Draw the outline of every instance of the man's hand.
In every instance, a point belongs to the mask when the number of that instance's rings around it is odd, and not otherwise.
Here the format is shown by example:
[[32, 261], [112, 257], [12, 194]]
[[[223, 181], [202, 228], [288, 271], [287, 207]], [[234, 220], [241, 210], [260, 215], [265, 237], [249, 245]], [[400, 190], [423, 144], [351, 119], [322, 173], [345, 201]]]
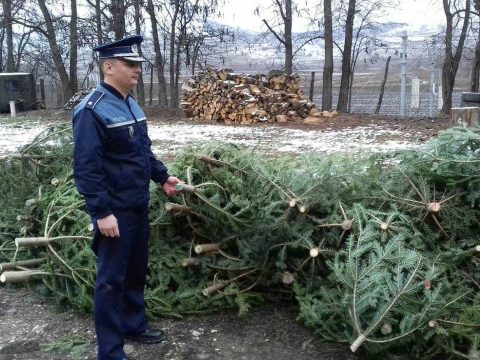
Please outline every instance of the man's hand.
[[118, 222], [116, 218], [113, 214], [110, 215], [105, 217], [97, 220], [97, 223], [101, 234], [107, 237], [120, 237]]
[[183, 182], [176, 177], [170, 176], [167, 180], [162, 186], [163, 189], [168, 196], [174, 196], [178, 194], [178, 192], [176, 189], [176, 184], [181, 183]]

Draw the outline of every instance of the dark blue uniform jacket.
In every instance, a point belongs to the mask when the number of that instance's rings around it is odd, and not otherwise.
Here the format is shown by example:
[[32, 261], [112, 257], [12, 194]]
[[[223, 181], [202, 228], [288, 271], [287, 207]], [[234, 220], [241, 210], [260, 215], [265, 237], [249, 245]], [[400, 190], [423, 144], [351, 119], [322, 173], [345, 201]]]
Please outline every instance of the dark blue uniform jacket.
[[130, 95], [126, 100], [116, 89], [103, 82], [85, 98], [75, 109], [73, 115], [74, 152], [74, 178], [77, 189], [84, 196], [89, 214], [98, 219], [112, 214], [112, 210], [120, 209], [138, 209], [147, 207], [149, 199], [149, 185], [150, 179], [163, 185], [167, 180], [169, 176], [167, 169], [161, 161], [156, 160], [151, 150], [151, 142], [147, 132], [146, 116], [134, 99]]

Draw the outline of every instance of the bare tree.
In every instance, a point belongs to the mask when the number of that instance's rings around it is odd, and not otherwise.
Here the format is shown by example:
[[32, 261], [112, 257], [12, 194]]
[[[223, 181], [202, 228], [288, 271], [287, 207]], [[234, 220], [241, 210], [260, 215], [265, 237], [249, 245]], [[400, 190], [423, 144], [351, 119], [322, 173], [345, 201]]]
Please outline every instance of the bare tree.
[[119, 40], [125, 37], [126, 30], [125, 23], [125, 19], [126, 15], [127, 7], [124, 0], [111, 0], [110, 6], [110, 10], [112, 22], [113, 32], [114, 32], [115, 40]]
[[166, 80], [164, 75], [165, 63], [164, 56], [160, 44], [158, 29], [158, 23], [157, 16], [153, 2], [153, 0], [148, 0], [146, 9], [150, 17], [152, 28], [152, 33], [155, 55], [155, 68], [157, 73], [159, 90], [159, 105], [166, 106], [168, 103], [166, 87]]
[[69, 78], [70, 90], [72, 94], [78, 92], [78, 85], [77, 70], [78, 54], [77, 50], [79, 45], [77, 27], [78, 29], [77, 0], [70, 0], [71, 15], [70, 22], [70, 32], [69, 36], [70, 48], [69, 61], [70, 59], [69, 68]]
[[3, 26], [5, 26], [6, 32], [7, 57], [6, 64], [6, 72], [16, 72], [14, 57], [14, 51], [13, 38], [13, 27], [12, 4], [12, 0], [1, 0], [3, 11]]
[[292, 31], [292, 0], [274, 0], [274, 3], [279, 14], [280, 14], [283, 26], [283, 34], [278, 34], [268, 22], [265, 18], [262, 20], [265, 24], [270, 32], [276, 37], [279, 42], [283, 45], [285, 53], [285, 62], [284, 69], [285, 73], [289, 75], [292, 74], [293, 62], [293, 54]]
[[[475, 32], [476, 36], [476, 44], [473, 61], [471, 75], [471, 85], [470, 90], [473, 92], [479, 92], [480, 90], [480, 33], [480, 29], [477, 28]], [[474, 0], [474, 4], [477, 16], [480, 21], [480, 0]]]
[[[75, 90], [79, 85], [72, 83], [66, 70], [63, 60], [61, 50], [57, 41], [56, 32], [51, 14], [46, 5], [45, 0], [38, 0], [38, 4], [45, 21], [45, 29], [41, 31], [46, 37], [48, 41], [52, 56], [53, 61], [61, 83], [62, 89], [62, 94], [65, 98], [69, 98], [73, 95]], [[69, 73], [76, 72], [76, 60], [69, 63], [72, 66]], [[76, 77], [72, 80], [76, 81]], [[74, 29], [75, 33], [76, 29]]]
[[331, 110], [332, 106], [332, 96], [333, 74], [334, 65], [333, 58], [333, 32], [332, 7], [331, 0], [324, 0], [324, 32], [325, 54], [325, 59], [323, 73], [323, 82], [322, 105], [322, 110]]
[[[133, 0], [134, 12], [134, 16], [135, 28], [136, 34], [142, 34], [141, 27], [142, 27], [141, 22], [141, 0]], [[138, 78], [137, 87], [138, 101], [141, 106], [145, 105], [145, 92], [144, 87], [143, 74], [141, 73]], [[141, 45], [139, 43], [138, 48], [139, 56], [143, 56], [142, 49]]]
[[364, 62], [367, 62], [367, 59], [372, 63], [376, 62], [379, 57], [377, 51], [379, 49], [383, 49], [387, 46], [381, 38], [381, 33], [387, 28], [391, 27], [391, 25], [377, 22], [377, 19], [382, 13], [386, 7], [393, 6], [389, 0], [357, 0], [357, 20], [354, 29], [354, 39], [352, 49], [352, 54], [350, 76], [348, 94], [348, 111], [350, 113], [352, 97], [352, 90], [356, 66], [360, 55], [364, 54]]
[[[455, 83], [455, 80], [459, 65], [461, 59], [469, 25], [471, 0], [466, 0], [465, 6], [462, 9], [463, 1], [451, 0], [443, 0], [443, 6], [446, 17], [445, 48], [445, 55], [442, 67], [442, 87], [443, 104], [442, 111], [444, 114], [448, 114], [452, 106], [452, 95]], [[459, 24], [462, 23], [458, 42], [455, 49], [453, 47], [453, 40], [455, 28], [454, 22]]]
[[4, 70], [3, 51], [3, 44], [5, 36], [5, 32], [3, 27], [1, 25], [2, 22], [0, 20], [0, 72], [3, 72]]
[[173, 107], [177, 107], [178, 101], [178, 97], [175, 91], [175, 53], [176, 37], [177, 23], [181, 6], [185, 4], [183, 0], [171, 0], [169, 4], [173, 7], [167, 7], [169, 15], [171, 20], [170, 25], [170, 40], [169, 63], [169, 74], [170, 106]]
[[356, 0], [349, 0], [348, 7], [345, 24], [345, 37], [343, 49], [342, 60], [342, 70], [341, 81], [337, 106], [337, 110], [345, 113], [348, 109], [348, 97], [350, 84], [351, 72], [351, 63], [352, 47], [353, 35], [354, 23], [356, 4]]

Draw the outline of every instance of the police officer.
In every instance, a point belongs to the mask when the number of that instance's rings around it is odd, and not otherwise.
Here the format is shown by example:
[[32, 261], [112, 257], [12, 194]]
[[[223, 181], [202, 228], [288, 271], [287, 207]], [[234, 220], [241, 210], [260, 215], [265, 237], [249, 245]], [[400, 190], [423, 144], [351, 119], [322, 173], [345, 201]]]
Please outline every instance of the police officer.
[[97, 336], [99, 360], [123, 360], [128, 359], [123, 350], [124, 338], [145, 343], [158, 343], [166, 339], [162, 331], [150, 329], [145, 314], [144, 290], [147, 270], [149, 231], [148, 210], [150, 180], [157, 182], [170, 197], [176, 195], [175, 185], [181, 181], [170, 175], [164, 164], [155, 158], [151, 150], [151, 142], [147, 133], [146, 116], [129, 92], [137, 85], [143, 59], [132, 47], [142, 42], [142, 36], [137, 35], [94, 48], [99, 53], [100, 63], [105, 80], [75, 108], [73, 116], [74, 151], [74, 178], [77, 189], [85, 198], [87, 211], [91, 215], [95, 230], [92, 247], [97, 256], [97, 276], [94, 298], [95, 326]]

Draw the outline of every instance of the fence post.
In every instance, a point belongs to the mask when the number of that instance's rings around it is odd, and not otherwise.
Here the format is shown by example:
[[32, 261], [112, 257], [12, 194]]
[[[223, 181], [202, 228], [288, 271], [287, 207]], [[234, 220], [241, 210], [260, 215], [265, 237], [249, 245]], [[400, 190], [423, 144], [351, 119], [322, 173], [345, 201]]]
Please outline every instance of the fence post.
[[431, 63], [430, 78], [429, 88], [430, 90], [430, 117], [434, 118], [434, 105], [435, 85], [435, 63], [433, 62]]
[[437, 100], [438, 98], [437, 105], [437, 109], [440, 110], [442, 109], [443, 105], [443, 93], [442, 95], [443, 90], [443, 86], [441, 85], [438, 86], [438, 91]]
[[420, 79], [419, 79], [415, 77], [415, 78], [412, 79], [412, 83], [411, 102], [411, 108], [418, 110], [419, 109], [420, 101]]
[[401, 97], [400, 112], [400, 116], [405, 116], [406, 90], [406, 68], [407, 60], [406, 62], [407, 55], [406, 50], [407, 52], [407, 42], [408, 36], [406, 31], [405, 31], [402, 36], [402, 45], [401, 68]]
[[314, 87], [315, 75], [315, 71], [311, 72], [310, 90], [309, 97], [310, 101], [314, 102], [313, 101]]

